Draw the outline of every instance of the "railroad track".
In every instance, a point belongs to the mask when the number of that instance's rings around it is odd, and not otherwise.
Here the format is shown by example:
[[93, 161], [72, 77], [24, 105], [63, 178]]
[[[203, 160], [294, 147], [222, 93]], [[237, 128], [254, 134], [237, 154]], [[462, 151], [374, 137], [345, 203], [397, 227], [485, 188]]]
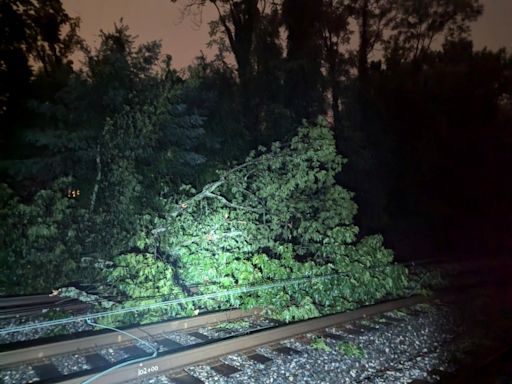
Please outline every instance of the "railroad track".
[[[76, 338], [51, 343], [37, 344], [0, 353], [0, 379], [8, 383], [82, 383], [92, 379], [94, 384], [109, 383], [143, 382], [154, 376], [167, 377], [170, 382], [194, 384], [216, 382], [184, 369], [199, 364], [206, 364], [219, 375], [228, 378], [240, 371], [243, 367], [227, 363], [224, 357], [241, 353], [245, 360], [261, 365], [272, 364], [272, 355], [299, 355], [300, 349], [280, 344], [292, 338], [308, 338], [312, 332], [328, 343], [346, 340], [346, 334], [370, 332], [375, 326], [361, 324], [374, 318], [379, 318], [379, 325], [396, 321], [390, 317], [382, 323], [379, 316], [388, 312], [433, 300], [418, 296], [369, 306], [350, 312], [284, 325], [262, 317], [258, 310], [247, 312], [238, 310], [216, 313], [140, 327], [125, 329], [124, 333], [110, 332], [88, 337]], [[385, 368], [381, 368], [382, 372], [375, 372], [377, 376], [387, 374]], [[263, 347], [269, 352], [265, 354], [259, 350]], [[424, 350], [414, 358], [422, 358]], [[101, 376], [96, 375], [109, 371]], [[360, 382], [354, 379], [351, 383]]]
[[50, 294], [39, 294], [37, 295], [32, 295], [13, 297], [6, 297], [0, 298], [0, 319], [6, 319], [20, 317], [38, 316], [51, 310], [68, 311], [75, 313], [82, 313], [90, 309], [91, 306], [76, 299], [68, 298], [64, 298], [57, 296], [53, 296]]
[[[43, 315], [51, 311], [64, 311], [75, 314], [86, 312], [91, 309], [91, 305], [74, 298], [59, 296], [59, 290], [51, 293], [30, 295], [4, 297], [0, 297], [0, 320], [15, 318], [37, 316]], [[85, 288], [94, 289], [92, 286], [80, 286], [81, 289]]]
[[[59, 296], [58, 293], [53, 293], [30, 295], [7, 297], [0, 297], [0, 319], [27, 317], [42, 315], [52, 310], [64, 312], [65, 311], [74, 314], [79, 314], [84, 313], [91, 309], [90, 305], [77, 299]], [[456, 274], [466, 273], [473, 274], [477, 270], [483, 266], [489, 266], [487, 262], [477, 262], [467, 263], [462, 270], [458, 270], [458, 264], [446, 259], [434, 258], [400, 263], [413, 271], [425, 271], [434, 268], [447, 271], [447, 274], [451, 273]], [[87, 285], [86, 288], [95, 290], [93, 286]], [[119, 302], [119, 297], [114, 300]]]
[[[91, 309], [91, 305], [74, 298], [63, 297], [50, 293], [46, 294], [42, 294], [8, 297], [0, 297], [0, 319], [5, 319], [36, 316], [44, 315], [50, 311], [68, 312], [75, 314], [80, 314], [85, 313]], [[433, 265], [441, 265], [440, 260], [430, 259], [416, 262], [412, 262], [404, 264], [411, 268], [427, 268]], [[471, 267], [478, 268], [478, 265]], [[446, 261], [444, 263], [449, 264]]]
[[[256, 348], [266, 345], [275, 345], [282, 340], [313, 332], [323, 332], [330, 327], [343, 327], [348, 323], [431, 300], [421, 295], [365, 307], [354, 311], [283, 325], [259, 316], [257, 310], [250, 312], [237, 310], [211, 314], [125, 330], [128, 333], [157, 348], [158, 353], [152, 359], [153, 351], [141, 342], [135, 342], [128, 334], [111, 333], [12, 350], [0, 354], [0, 371], [9, 372], [13, 383], [22, 376], [19, 372], [24, 372], [27, 382], [48, 383], [82, 383], [94, 377], [97, 373], [106, 371], [117, 365], [127, 364], [123, 366], [95, 379], [93, 383], [123, 383], [150, 376], [163, 374], [173, 378], [174, 382], [202, 382], [180, 371], [186, 367], [199, 363], [215, 361], [214, 368], [225, 375], [239, 370], [219, 361], [220, 357], [235, 353], [244, 353], [255, 362], [269, 360], [267, 357], [256, 352]], [[82, 363], [83, 369], [73, 372], [67, 371], [65, 367], [59, 367], [58, 361], [67, 358]], [[279, 346], [273, 349], [283, 354], [297, 353], [292, 348]], [[231, 332], [233, 323], [243, 324], [242, 330]], [[136, 364], [128, 364], [131, 361], [148, 358]], [[335, 334], [329, 333], [327, 337], [336, 338]], [[206, 332], [202, 331], [207, 327], [214, 331]], [[352, 332], [362, 332], [356, 329]]]

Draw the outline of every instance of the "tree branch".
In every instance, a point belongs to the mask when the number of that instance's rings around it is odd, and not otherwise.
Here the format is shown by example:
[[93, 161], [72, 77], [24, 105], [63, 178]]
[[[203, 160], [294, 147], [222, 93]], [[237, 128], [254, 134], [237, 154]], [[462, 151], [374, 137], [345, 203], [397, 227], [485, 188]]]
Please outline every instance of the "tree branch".
[[97, 169], [97, 173], [95, 183], [94, 185], [90, 203], [89, 212], [92, 213], [94, 209], [100, 182], [102, 176], [101, 159], [100, 146], [99, 141], [97, 145], [96, 163]]
[[250, 207], [241, 206], [236, 204], [232, 203], [222, 196], [214, 194], [210, 192], [206, 192], [205, 197], [207, 197], [214, 198], [219, 200], [226, 205], [232, 208], [261, 213], [263, 212], [263, 210]]

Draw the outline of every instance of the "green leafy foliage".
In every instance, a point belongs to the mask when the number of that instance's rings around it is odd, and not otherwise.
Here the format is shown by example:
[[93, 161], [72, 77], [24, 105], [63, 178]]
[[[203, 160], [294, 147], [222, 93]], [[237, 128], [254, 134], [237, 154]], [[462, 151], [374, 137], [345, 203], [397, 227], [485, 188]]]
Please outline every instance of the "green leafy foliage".
[[145, 248], [137, 234], [142, 232], [150, 217], [160, 215], [159, 196], [168, 195], [182, 180], [194, 180], [204, 159], [195, 149], [203, 134], [202, 118], [183, 104], [182, 80], [171, 67], [170, 58], [162, 59], [159, 42], [151, 42], [137, 45], [127, 26], [121, 23], [115, 27], [113, 32], [101, 32], [101, 44], [96, 50], [84, 49], [87, 59], [85, 67], [73, 76], [64, 89], [50, 102], [35, 105], [43, 118], [43, 122], [27, 134], [27, 140], [37, 148], [37, 156], [17, 163], [11, 170], [19, 177], [32, 181], [31, 186], [44, 186], [61, 174], [71, 174], [81, 191], [78, 205], [87, 210], [88, 224], [83, 248], [88, 255], [97, 259], [110, 260], [133, 247]]
[[[141, 211], [146, 204], [137, 205], [139, 199], [144, 199], [141, 176], [136, 165], [137, 146], [124, 149], [109, 132], [116, 124], [123, 124], [129, 136], [133, 126], [133, 137], [143, 138], [151, 135], [153, 124], [136, 123], [155, 114], [134, 110], [106, 126], [105, 141], [110, 147], [103, 148], [102, 158], [109, 173], [98, 182], [97, 216], [88, 216], [87, 230], [101, 222], [106, 231], [84, 232], [87, 241], [79, 241], [80, 216], [87, 212], [78, 208], [74, 200], [64, 198], [58, 189], [40, 192], [29, 207], [6, 199], [4, 213], [8, 219], [4, 233], [9, 233], [13, 227], [27, 231], [16, 235], [30, 240], [3, 257], [8, 259], [33, 249], [34, 256], [23, 257], [30, 275], [41, 289], [75, 275], [82, 250], [73, 248], [104, 236], [103, 244], [122, 238], [116, 231], [123, 231], [133, 248], [126, 253], [112, 247], [113, 266], [105, 271], [106, 282], [126, 299], [122, 307], [134, 307], [184, 297], [193, 293], [204, 294], [261, 284], [263, 289], [246, 293], [221, 296], [215, 299], [164, 307], [101, 320], [104, 324], [146, 322], [176, 316], [193, 315], [199, 311], [237, 307], [247, 308], [262, 307], [267, 315], [288, 322], [349, 309], [387, 297], [403, 295], [409, 287], [407, 269], [392, 263], [393, 253], [384, 247], [382, 237], [377, 235], [358, 240], [353, 220], [357, 207], [352, 200], [352, 193], [339, 186], [334, 180], [344, 161], [336, 152], [332, 132], [321, 119], [315, 126], [303, 125], [289, 144], [274, 143], [269, 150], [262, 148], [248, 157], [244, 163], [219, 173], [219, 179], [207, 185], [200, 191], [184, 185], [179, 193], [164, 194], [154, 200], [160, 216]], [[35, 265], [46, 273], [32, 277], [29, 272]], [[107, 187], [118, 196], [108, 202]], [[16, 225], [22, 211], [26, 227]], [[52, 261], [62, 259], [71, 264], [63, 266]], [[36, 253], [36, 249], [52, 250], [52, 254]], [[289, 284], [276, 286], [272, 284], [290, 280]], [[55, 273], [57, 278], [49, 279], [49, 273]]]
[[[356, 190], [364, 211], [358, 213], [363, 234], [386, 221], [393, 201], [395, 211], [420, 213], [422, 223], [427, 216], [445, 222], [458, 211], [468, 214], [462, 195], [475, 202], [482, 198], [474, 220], [484, 217], [495, 223], [479, 236], [486, 237], [496, 229], [505, 240], [502, 209], [491, 209], [472, 179], [487, 166], [497, 170], [508, 156], [494, 156], [483, 162], [473, 155], [485, 121], [496, 120], [497, 153], [505, 153], [509, 115], [509, 108], [497, 114], [497, 100], [509, 96], [510, 61], [505, 52], [474, 51], [470, 40], [456, 39], [468, 32], [468, 23], [482, 13], [479, 0], [439, 1], [433, 12], [429, 2], [399, 1], [396, 8], [389, 2], [331, 2], [320, 7], [312, 1], [303, 4], [309, 12], [299, 12], [294, 1], [271, 4], [249, 0], [231, 8], [230, 2], [218, 2], [219, 19], [211, 23], [212, 41], [220, 50], [213, 62], [200, 57], [184, 76], [172, 68], [170, 56], [162, 57], [159, 42], [137, 44], [125, 24], [115, 25], [113, 33], [101, 31], [99, 48], [86, 48], [77, 36], [78, 20], [68, 16], [59, 0], [25, 2], [20, 0], [1, 3], [6, 29], [0, 107], [9, 134], [1, 141], [10, 164], [0, 163], [0, 172], [9, 172], [12, 190], [0, 186], [0, 293], [20, 293], [47, 290], [75, 279], [85, 280], [95, 273], [128, 299], [125, 306], [200, 293], [217, 292], [245, 286], [266, 285], [265, 289], [248, 294], [232, 295], [173, 309], [169, 313], [186, 314], [202, 309], [262, 306], [270, 314], [286, 322], [343, 310], [415, 290], [423, 293], [427, 282], [434, 288], [440, 279], [434, 275], [411, 276], [394, 262], [380, 235], [361, 237], [353, 219], [358, 209], [350, 192], [335, 181], [346, 161], [337, 154], [333, 132], [337, 133], [338, 150], [351, 158], [351, 168], [343, 168], [343, 183]], [[268, 143], [297, 132], [295, 121], [324, 112], [324, 94], [330, 94], [334, 128], [322, 121], [301, 127], [293, 139], [258, 149], [238, 166], [225, 166], [234, 159], [240, 159], [254, 143]], [[470, 171], [465, 177], [447, 178], [438, 168], [444, 163]], [[67, 59], [79, 46], [85, 55], [84, 67], [75, 71]], [[446, 32], [449, 38], [437, 54], [430, 49], [433, 38]], [[268, 287], [277, 281], [320, 276], [331, 278], [293, 281], [285, 287]], [[368, 62], [375, 48], [383, 49], [385, 64]], [[80, 188], [81, 196], [73, 200], [64, 197], [66, 187]], [[352, 60], [351, 36], [359, 36], [358, 60]], [[468, 150], [451, 162], [455, 141]], [[156, 311], [137, 318], [145, 320], [168, 314]], [[499, 208], [509, 194], [496, 193]], [[447, 224], [436, 226], [443, 237]], [[397, 160], [389, 170], [388, 155]], [[100, 270], [114, 259], [114, 268]], [[61, 176], [71, 176], [74, 180], [60, 181]], [[231, 51], [235, 61], [224, 60]], [[15, 147], [24, 138], [23, 150]], [[449, 181], [458, 188], [445, 188]], [[208, 2], [190, 2], [200, 7]]]
[[74, 287], [65, 287], [59, 289], [58, 292], [59, 297], [67, 297], [76, 299], [86, 303], [90, 303], [94, 305], [97, 305], [102, 308], [108, 309], [113, 307], [116, 303], [112, 301], [103, 298], [80, 290]]
[[363, 358], [367, 355], [363, 348], [353, 343], [347, 342], [339, 342], [336, 347], [338, 351], [342, 353], [348, 357]]
[[316, 337], [311, 341], [310, 346], [313, 348], [318, 350], [325, 351], [327, 352], [332, 350], [330, 346], [328, 346], [324, 339], [320, 337]]
[[216, 326], [219, 328], [229, 330], [237, 330], [247, 328], [252, 324], [247, 320], [242, 319], [242, 320], [235, 321], [231, 322], [221, 323]]
[[14, 293], [19, 294], [34, 291], [43, 291], [68, 282], [69, 277], [78, 275], [80, 261], [81, 243], [80, 231], [84, 225], [84, 212], [76, 208], [76, 202], [65, 197], [63, 191], [70, 183], [70, 179], [63, 179], [56, 182], [51, 189], [39, 191], [30, 202], [21, 202], [4, 184], [0, 185], [0, 290], [1, 294]]
[[173, 268], [167, 264], [155, 259], [153, 255], [145, 254], [126, 254], [115, 259], [116, 267], [109, 275], [109, 282], [116, 285], [120, 289], [125, 292], [132, 298], [140, 303], [153, 303], [158, 301], [161, 296], [177, 296], [181, 295], [181, 291], [173, 284], [174, 276]]
[[[357, 227], [352, 224], [357, 208], [350, 192], [336, 184], [335, 175], [339, 172], [344, 161], [336, 152], [333, 136], [326, 124], [321, 119], [316, 126], [304, 125], [289, 144], [274, 143], [268, 151], [263, 148], [257, 153], [251, 154], [244, 163], [226, 171], [219, 172], [220, 178], [206, 186], [199, 192], [190, 187], [184, 187], [180, 196], [162, 202], [166, 208], [166, 216], [155, 221], [153, 242], [157, 243], [163, 262], [175, 266], [174, 281], [185, 293], [193, 287], [199, 293], [213, 293], [243, 286], [266, 285], [265, 289], [196, 303], [206, 309], [262, 306], [268, 315], [287, 322], [349, 309], [387, 297], [404, 294], [409, 286], [407, 269], [392, 263], [393, 253], [384, 247], [382, 236], [373, 236], [357, 241]], [[139, 288], [154, 293], [153, 282], [135, 279], [122, 274], [118, 286], [132, 297], [136, 297]], [[331, 278], [292, 281], [289, 285], [273, 287], [271, 283], [297, 278], [327, 276]], [[153, 266], [134, 262], [130, 270], [140, 276]], [[174, 291], [164, 295], [175, 295]]]
[[[108, 283], [114, 285], [117, 290], [125, 295], [126, 299], [123, 303], [122, 307], [135, 307], [148, 304], [158, 303], [166, 299], [185, 297], [182, 291], [175, 283], [175, 271], [170, 265], [157, 259], [152, 254], [135, 254], [131, 253], [119, 256], [115, 260], [116, 267], [109, 271], [108, 278]], [[180, 305], [163, 307], [148, 311], [140, 311], [118, 317], [100, 318], [100, 324], [119, 324], [120, 322], [125, 324], [151, 322], [164, 318], [170, 318], [178, 315], [194, 315], [193, 303], [187, 303]]]

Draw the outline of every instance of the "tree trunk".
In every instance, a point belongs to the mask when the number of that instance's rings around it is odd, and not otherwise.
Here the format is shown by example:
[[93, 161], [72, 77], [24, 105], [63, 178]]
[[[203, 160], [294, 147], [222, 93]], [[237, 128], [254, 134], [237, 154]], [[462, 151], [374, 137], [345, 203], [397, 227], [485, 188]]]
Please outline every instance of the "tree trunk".
[[360, 82], [363, 83], [367, 80], [368, 74], [368, 54], [370, 41], [369, 40], [369, 9], [368, 0], [363, 0], [360, 8], [359, 37], [358, 62], [358, 77]]

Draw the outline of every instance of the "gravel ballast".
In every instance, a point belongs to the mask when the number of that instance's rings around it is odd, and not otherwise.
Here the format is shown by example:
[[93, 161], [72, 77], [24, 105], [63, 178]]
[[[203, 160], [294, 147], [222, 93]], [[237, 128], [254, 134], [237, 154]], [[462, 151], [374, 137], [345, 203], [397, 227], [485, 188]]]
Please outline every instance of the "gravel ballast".
[[[207, 366], [198, 366], [187, 369], [190, 373], [208, 383], [342, 383], [407, 383], [415, 379], [436, 380], [428, 373], [433, 369], [447, 369], [450, 352], [450, 342], [457, 334], [458, 324], [454, 317], [446, 307], [434, 307], [427, 311], [403, 316], [402, 321], [382, 326], [361, 335], [354, 335], [341, 328], [327, 330], [343, 337], [345, 343], [356, 346], [364, 352], [364, 357], [348, 356], [337, 350], [337, 345], [341, 341], [323, 338], [330, 351], [321, 350], [311, 346], [310, 342], [319, 336], [314, 335], [286, 340], [280, 343], [301, 352], [288, 356], [277, 353], [268, 348], [260, 348], [258, 352], [274, 360], [264, 365], [251, 363], [243, 356], [228, 356], [224, 361], [242, 370], [229, 377], [223, 377]], [[372, 320], [372, 326], [377, 320]]]
[[[258, 348], [257, 352], [271, 359], [268, 363], [263, 364], [252, 361], [242, 354], [235, 354], [224, 357], [222, 361], [241, 370], [227, 377], [223, 376], [207, 365], [198, 365], [185, 369], [189, 374], [198, 378], [209, 384], [243, 384], [336, 383], [394, 384], [407, 383], [417, 379], [433, 382], [439, 379], [432, 370], [454, 370], [449, 361], [457, 349], [457, 340], [460, 335], [462, 324], [456, 312], [445, 306], [429, 306], [421, 305], [411, 310], [398, 311], [366, 320], [352, 323], [345, 327], [325, 329], [327, 333], [337, 335], [335, 339], [316, 334], [310, 334], [282, 341], [280, 345], [292, 348], [299, 352], [288, 355], [276, 352], [276, 346]], [[359, 356], [348, 356], [337, 349], [340, 343], [347, 344], [362, 352]], [[164, 376], [160, 376], [148, 381], [134, 381], [134, 383], [166, 383], [174, 381]], [[318, 349], [312, 341], [322, 339], [329, 350]]]
[[[187, 372], [209, 384], [234, 384], [327, 383], [340, 384], [344, 383], [391, 384], [409, 383], [416, 379], [434, 382], [439, 378], [435, 370], [451, 371], [456, 368], [449, 363], [454, 356], [463, 355], [466, 348], [475, 341], [465, 337], [465, 324], [459, 310], [445, 305], [419, 305], [412, 309], [401, 310], [351, 323], [345, 326], [329, 328], [314, 334], [308, 334], [282, 341], [277, 345], [258, 348], [258, 353], [272, 360], [263, 364], [250, 359], [244, 354], [234, 354], [224, 357], [217, 364], [226, 363], [241, 371], [224, 377], [211, 365], [198, 365], [186, 368]], [[0, 370], [0, 382], [11, 383], [37, 382], [37, 373], [30, 365]], [[80, 371], [88, 366], [80, 355], [51, 359], [54, 364], [62, 374]], [[270, 325], [249, 319], [240, 329], [222, 327], [201, 328], [200, 333], [212, 337], [219, 334], [228, 335]], [[179, 330], [161, 335], [184, 345], [200, 343], [199, 339]], [[107, 347], [98, 352], [113, 364], [127, 357], [122, 350]], [[172, 378], [160, 376], [142, 378], [132, 383], [173, 383]], [[292, 348], [292, 354], [286, 354], [275, 350], [280, 346]], [[149, 350], [139, 343], [139, 347]]]

